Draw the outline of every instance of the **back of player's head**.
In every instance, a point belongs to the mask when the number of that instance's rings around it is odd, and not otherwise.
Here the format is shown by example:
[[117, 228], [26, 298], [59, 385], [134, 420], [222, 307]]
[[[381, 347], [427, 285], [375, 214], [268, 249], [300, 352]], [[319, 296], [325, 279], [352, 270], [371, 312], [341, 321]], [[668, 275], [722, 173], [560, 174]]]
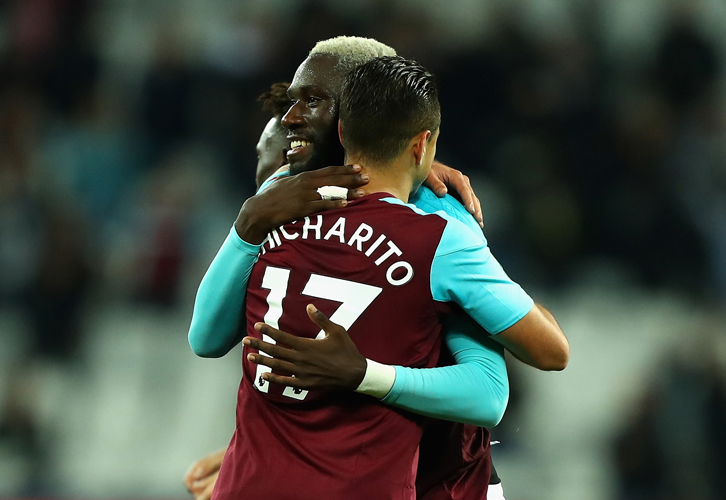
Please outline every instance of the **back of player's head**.
[[429, 130], [433, 133], [439, 128], [441, 119], [437, 85], [432, 74], [416, 62], [396, 56], [375, 58], [348, 73], [343, 86], [340, 103], [340, 116], [343, 132], [343, 144], [346, 151], [376, 161], [385, 162], [395, 159], [405, 150], [410, 140], [421, 132]]
[[268, 122], [263, 131], [256, 147], [257, 153], [256, 182], [258, 189], [263, 182], [286, 162], [286, 151], [289, 145], [287, 138], [287, 130], [282, 127], [281, 118], [288, 110], [290, 106], [290, 100], [286, 93], [290, 84], [285, 82], [272, 83], [270, 90], [258, 96], [258, 101], [262, 103], [263, 110], [271, 113], [272, 117]]
[[340, 36], [318, 42], [309, 53], [309, 57], [321, 54], [335, 56], [338, 60], [336, 67], [344, 74], [373, 59], [384, 56], [396, 56], [396, 51], [392, 48], [374, 39], [368, 38], [349, 36]]
[[289, 110], [291, 102], [286, 92], [291, 83], [283, 82], [278, 82], [271, 85], [270, 90], [260, 95], [257, 100], [262, 103], [262, 107], [264, 111], [271, 113], [273, 117], [280, 118]]

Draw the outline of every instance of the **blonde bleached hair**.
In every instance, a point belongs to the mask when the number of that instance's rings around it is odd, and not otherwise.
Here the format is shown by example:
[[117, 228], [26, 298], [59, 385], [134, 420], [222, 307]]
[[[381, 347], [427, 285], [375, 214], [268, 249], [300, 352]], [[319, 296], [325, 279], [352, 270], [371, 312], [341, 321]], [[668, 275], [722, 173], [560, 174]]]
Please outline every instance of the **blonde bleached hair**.
[[346, 73], [369, 61], [378, 57], [397, 55], [395, 49], [371, 38], [367, 38], [351, 36], [339, 36], [327, 40], [319, 41], [310, 52], [308, 57], [325, 54], [334, 56], [338, 58], [336, 67]]

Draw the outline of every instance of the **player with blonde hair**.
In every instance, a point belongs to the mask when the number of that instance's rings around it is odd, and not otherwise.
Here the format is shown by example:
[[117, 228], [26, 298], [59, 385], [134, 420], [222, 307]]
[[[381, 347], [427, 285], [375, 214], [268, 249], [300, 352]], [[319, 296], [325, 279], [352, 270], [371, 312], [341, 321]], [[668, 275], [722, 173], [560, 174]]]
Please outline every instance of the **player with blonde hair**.
[[[235, 225], [237, 235], [252, 243], [263, 240], [278, 221], [282, 223], [285, 214], [272, 217], [261, 217], [255, 213], [263, 203], [268, 205], [276, 199], [283, 200], [282, 193], [288, 198], [295, 188], [300, 188], [304, 182], [297, 180], [310, 171], [329, 163], [320, 160], [335, 156], [336, 139], [335, 128], [331, 126], [337, 118], [338, 98], [343, 77], [340, 60], [346, 59], [341, 55], [330, 54], [332, 50], [341, 50], [339, 43], [335, 49], [323, 46], [318, 48], [299, 69], [290, 91], [294, 104], [283, 120], [290, 131], [291, 150], [288, 154], [292, 171], [302, 173], [293, 177], [281, 178], [271, 184], [269, 189], [260, 193], [254, 203], [246, 203]], [[562, 368], [566, 343], [558, 329], [553, 332], [548, 331], [553, 322], [538, 305], [523, 316], [514, 318], [517, 324], [524, 322], [517, 328], [506, 328], [509, 332], [499, 338], [523, 359], [540, 368], [553, 369]], [[456, 398], [477, 402], [478, 396], [471, 397], [481, 388], [481, 381], [471, 371], [470, 376], [472, 385], [461, 391], [453, 390], [434, 394], [446, 408], [423, 409], [417, 408], [416, 397], [429, 401], [415, 391], [407, 392], [405, 371], [399, 371], [397, 366], [395, 373], [396, 380], [389, 393], [398, 394], [396, 404], [413, 411], [432, 414], [440, 418], [468, 419], [461, 414], [477, 410], [470, 405], [466, 406], [466, 411], [462, 411], [461, 401], [457, 402]], [[486, 485], [481, 486], [481, 478], [488, 475], [488, 469], [482, 468], [480, 473], [472, 474], [483, 460], [487, 460], [486, 453], [475, 453], [474, 460], [464, 464], [447, 464], [461, 469], [443, 471], [440, 492], [445, 490], [462, 498], [475, 498], [473, 489], [457, 482], [452, 490], [450, 482], [456, 473], [470, 479], [468, 485], [479, 483], [478, 487], [486, 489]], [[527, 330], [544, 328], [546, 334], [541, 332], [539, 345], [517, 345], [523, 327]], [[212, 346], [209, 352], [215, 355], [235, 342], [228, 339], [219, 346]], [[441, 201], [439, 208], [450, 208], [455, 201], [448, 198]], [[420, 498], [446, 498], [419, 490]], [[424, 370], [421, 372], [452, 373], [460, 366], [452, 366], [450, 371]], [[433, 194], [422, 201], [430, 207], [435, 204]], [[216, 301], [216, 308], [223, 308], [235, 302]], [[215, 324], [223, 330], [230, 330], [230, 325]], [[189, 335], [200, 333], [193, 324]], [[316, 178], [309, 176], [303, 179], [309, 184]], [[453, 443], [461, 450], [463, 440]], [[339, 163], [342, 149], [338, 147], [337, 159]], [[480, 441], [484, 450], [489, 442]], [[270, 211], [261, 210], [262, 214], [269, 215]], [[348, 41], [343, 40], [343, 52]], [[397, 387], [400, 379], [404, 387]], [[468, 440], [468, 445], [471, 451], [472, 441]], [[207, 327], [215, 325], [213, 321], [208, 323]], [[473, 386], [475, 390], [464, 395]], [[457, 217], [464, 217], [459, 210]], [[469, 421], [477, 420], [469, 415]], [[308, 190], [315, 185], [307, 185]], [[263, 227], [267, 218], [267, 227]], [[215, 327], [213, 331], [221, 331]], [[469, 496], [461, 496], [464, 492]], [[365, 359], [363, 370], [365, 374]]]

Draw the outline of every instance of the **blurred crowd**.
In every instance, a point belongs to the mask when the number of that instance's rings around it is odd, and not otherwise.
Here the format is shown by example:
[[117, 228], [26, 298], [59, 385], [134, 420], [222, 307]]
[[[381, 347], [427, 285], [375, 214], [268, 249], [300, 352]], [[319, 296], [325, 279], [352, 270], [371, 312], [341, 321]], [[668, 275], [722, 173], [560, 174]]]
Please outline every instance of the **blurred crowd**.
[[[289, 14], [258, 1], [224, 3], [225, 15], [212, 18], [202, 12], [206, 3], [67, 0], [0, 0], [0, 306], [23, 312], [33, 334], [22, 358], [3, 368], [12, 383], [0, 408], [0, 439], [18, 439], [25, 450], [32, 449], [33, 427], [22, 381], [23, 366], [29, 358], [73, 359], [88, 311], [103, 301], [127, 301], [162, 308], [178, 307], [188, 279], [197, 283], [221, 234], [209, 228], [228, 227], [245, 198], [254, 193], [255, 144], [267, 119], [255, 99], [275, 81], [288, 81], [315, 41], [344, 33], [374, 37], [426, 65], [440, 80], [443, 117], [438, 159], [471, 176], [485, 207], [486, 232], [499, 259], [519, 282], [551, 290], [581, 284], [638, 286], [674, 290], [713, 304], [726, 304], [726, 108], [724, 104], [724, 53], [697, 22], [699, 12], [687, 2], [672, 4], [650, 52], [626, 58], [612, 57], [600, 21], [602, 2], [580, 2], [567, 29], [531, 31], [514, 10], [500, 2], [486, 31], [459, 41], [431, 15], [404, 2], [353, 2], [345, 8], [334, 2], [283, 2]], [[131, 58], [120, 41], [145, 49]], [[631, 476], [633, 463], [620, 457]], [[723, 389], [718, 406], [723, 420]], [[647, 428], [648, 413], [639, 417]]]
[[655, 498], [684, 499], [722, 499], [726, 497], [726, 434], [726, 371], [722, 362], [714, 355], [713, 344], [696, 342], [691, 348], [675, 352], [664, 360], [657, 374], [629, 413], [626, 425], [614, 440], [614, 456], [617, 473], [619, 498], [626, 500], [645, 500]]

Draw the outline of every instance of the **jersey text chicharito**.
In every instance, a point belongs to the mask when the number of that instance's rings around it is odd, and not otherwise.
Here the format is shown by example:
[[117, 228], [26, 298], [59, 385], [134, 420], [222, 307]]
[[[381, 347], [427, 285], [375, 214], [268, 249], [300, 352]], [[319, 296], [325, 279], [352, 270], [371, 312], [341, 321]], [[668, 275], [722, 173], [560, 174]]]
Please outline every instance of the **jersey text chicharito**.
[[302, 225], [297, 221], [287, 225], [271, 231], [263, 242], [262, 249], [263, 256], [270, 249], [280, 246], [287, 240], [295, 240], [296, 238], [322, 240], [344, 244], [355, 249], [371, 259], [375, 267], [386, 263], [386, 278], [389, 284], [396, 286], [401, 286], [411, 281], [414, 274], [414, 270], [411, 264], [404, 260], [396, 260], [396, 257], [402, 257], [403, 252], [395, 243], [384, 234], [377, 235], [372, 226], [363, 221], [351, 232], [346, 225], [346, 217], [339, 216], [331, 226], [330, 219], [319, 214], [314, 216], [314, 221], [309, 217], [304, 218]]

